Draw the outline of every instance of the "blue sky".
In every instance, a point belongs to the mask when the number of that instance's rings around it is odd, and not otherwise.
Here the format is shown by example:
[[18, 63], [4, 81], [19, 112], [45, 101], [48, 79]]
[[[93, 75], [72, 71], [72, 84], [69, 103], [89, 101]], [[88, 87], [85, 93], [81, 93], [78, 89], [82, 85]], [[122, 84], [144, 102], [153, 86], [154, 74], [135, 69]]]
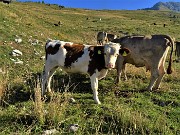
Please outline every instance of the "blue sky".
[[[62, 5], [66, 7], [78, 8], [95, 9], [103, 9], [120, 10], [134, 10], [138, 9], [147, 8], [151, 7], [158, 2], [170, 2], [168, 1], [176, 2], [180, 2], [180, 0], [43, 0], [46, 4], [47, 3], [51, 4], [55, 4]], [[30, 1], [41, 2], [42, 0], [22, 0], [18, 0], [21, 1]]]

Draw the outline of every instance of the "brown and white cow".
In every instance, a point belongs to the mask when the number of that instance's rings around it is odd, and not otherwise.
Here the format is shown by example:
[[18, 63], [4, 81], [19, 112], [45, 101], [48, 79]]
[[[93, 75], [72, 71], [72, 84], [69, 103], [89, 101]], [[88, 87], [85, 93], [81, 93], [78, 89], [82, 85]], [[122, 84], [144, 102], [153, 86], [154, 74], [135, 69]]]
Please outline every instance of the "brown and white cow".
[[47, 84], [47, 88], [48, 92], [51, 92], [50, 83], [52, 77], [55, 70], [59, 67], [63, 70], [70, 73], [85, 73], [89, 74], [91, 82], [91, 87], [93, 91], [94, 99], [97, 104], [101, 104], [100, 103], [98, 96], [98, 80], [103, 78], [107, 75], [108, 69], [114, 68], [117, 57], [119, 53], [123, 53], [124, 50], [127, 51], [126, 49], [120, 49], [120, 45], [116, 43], [108, 43], [103, 46], [97, 46], [87, 45], [75, 44], [70, 42], [66, 42], [57, 40], [49, 40], [46, 44], [45, 48], [46, 54], [46, 58], [45, 65], [43, 73], [42, 82], [42, 95], [44, 95], [46, 91], [46, 82]]
[[1, 0], [3, 3], [10, 4], [12, 1], [13, 0]]
[[117, 39], [116, 39], [111, 42], [120, 43], [121, 47], [125, 47], [129, 49], [130, 53], [126, 56], [119, 55], [117, 61], [116, 66], [117, 64], [117, 83], [119, 83], [121, 75], [123, 72], [126, 78], [125, 69], [125, 64], [128, 63], [135, 65], [137, 67], [141, 67], [145, 66], [147, 71], [149, 70], [151, 73], [151, 77], [149, 85], [146, 90], [158, 89], [160, 87], [160, 83], [165, 73], [165, 68], [164, 66], [166, 57], [168, 53], [169, 47], [173, 47], [172, 48], [170, 55], [169, 65], [167, 69], [167, 73], [170, 74], [172, 73], [171, 65], [172, 63], [172, 55], [174, 43], [173, 39], [170, 36], [166, 35], [152, 35], [148, 36], [127, 36]]
[[98, 32], [97, 37], [97, 44], [99, 45], [103, 45], [105, 43], [110, 42], [115, 39], [117, 38], [117, 36], [113, 34], [109, 34], [105, 32]]

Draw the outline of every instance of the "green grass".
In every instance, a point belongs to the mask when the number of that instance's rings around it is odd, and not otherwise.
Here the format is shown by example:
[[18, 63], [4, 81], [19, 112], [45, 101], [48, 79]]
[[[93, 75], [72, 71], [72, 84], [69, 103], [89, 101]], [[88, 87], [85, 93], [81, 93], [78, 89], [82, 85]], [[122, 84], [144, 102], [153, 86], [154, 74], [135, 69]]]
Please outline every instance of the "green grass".
[[[99, 82], [99, 98], [103, 105], [96, 105], [92, 97], [92, 92], [89, 79], [87, 75], [78, 75], [80, 74], [71, 75], [71, 80], [69, 83], [69, 78], [66, 73], [57, 71], [53, 79], [52, 85], [55, 92], [51, 97], [46, 100], [41, 101], [39, 84], [37, 87], [37, 82], [38, 74], [41, 74], [45, 62], [39, 58], [44, 55], [44, 45], [48, 38], [74, 42], [77, 43], [96, 44], [96, 38], [97, 32], [102, 30], [122, 36], [124, 33], [132, 35], [157, 34], [169, 34], [177, 40], [180, 40], [179, 32], [180, 14], [168, 11], [143, 11], [139, 10], [135, 11], [118, 11], [104, 10], [100, 11], [96, 10], [75, 9], [69, 8], [60, 9], [57, 5], [48, 5], [37, 3], [24, 3], [14, 2], [8, 5], [0, 3], [0, 67], [3, 71], [0, 76], [0, 134], [39, 134], [48, 129], [57, 129], [60, 134], [77, 134], [92, 135], [96, 134], [100, 135], [107, 134], [155, 134], [176, 135], [180, 134], [180, 94], [180, 63], [173, 63], [174, 72], [170, 75], [165, 75], [162, 82], [160, 91], [151, 92], [143, 91], [147, 86], [149, 82], [150, 74], [143, 68], [136, 68], [131, 65], [127, 65], [127, 71], [128, 81], [121, 81], [119, 85], [115, 85], [114, 82], [116, 75], [116, 71], [112, 70], [108, 73], [107, 77]], [[10, 54], [13, 49], [19, 49], [24, 55], [17, 57], [25, 63], [22, 65], [14, 64], [10, 59], [17, 59]], [[80, 126], [76, 133], [69, 132], [69, 125], [77, 123]], [[40, 44], [32, 46], [29, 41], [31, 39], [33, 40], [38, 39]], [[14, 41], [16, 35], [22, 38], [23, 42], [18, 44]], [[53, 25], [59, 21], [63, 24], [57, 27]], [[73, 104], [69, 98], [73, 98], [77, 101]], [[172, 18], [173, 14], [179, 17], [179, 18]], [[168, 24], [164, 28], [163, 24]], [[90, 19], [86, 20], [87, 16]], [[99, 18], [103, 19], [100, 22]]]

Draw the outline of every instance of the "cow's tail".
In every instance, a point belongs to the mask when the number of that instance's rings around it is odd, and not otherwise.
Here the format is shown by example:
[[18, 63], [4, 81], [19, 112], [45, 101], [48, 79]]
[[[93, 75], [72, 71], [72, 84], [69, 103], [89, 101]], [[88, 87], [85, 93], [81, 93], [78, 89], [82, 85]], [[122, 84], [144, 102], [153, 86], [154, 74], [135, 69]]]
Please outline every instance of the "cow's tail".
[[169, 46], [173, 47], [171, 49], [170, 55], [169, 64], [167, 70], [167, 74], [171, 74], [173, 72], [172, 67], [172, 56], [174, 45], [174, 40], [169, 36], [166, 37], [170, 42]]

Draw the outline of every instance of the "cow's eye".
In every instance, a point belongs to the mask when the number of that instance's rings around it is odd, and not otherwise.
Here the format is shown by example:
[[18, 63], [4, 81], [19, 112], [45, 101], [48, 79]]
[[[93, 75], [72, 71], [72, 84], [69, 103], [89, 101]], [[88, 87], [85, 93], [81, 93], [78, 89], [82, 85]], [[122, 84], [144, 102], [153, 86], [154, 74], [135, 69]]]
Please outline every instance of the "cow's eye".
[[106, 55], [106, 53], [103, 54]]

